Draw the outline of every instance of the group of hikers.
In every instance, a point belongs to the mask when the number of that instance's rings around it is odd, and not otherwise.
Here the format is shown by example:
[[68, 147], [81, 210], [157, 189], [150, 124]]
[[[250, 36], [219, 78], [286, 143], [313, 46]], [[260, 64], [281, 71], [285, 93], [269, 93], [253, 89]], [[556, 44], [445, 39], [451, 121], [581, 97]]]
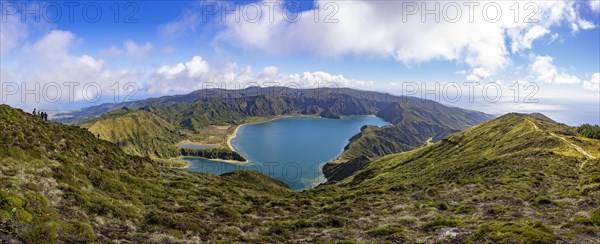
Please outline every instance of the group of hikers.
[[34, 107], [33, 114], [34, 115], [39, 115], [43, 121], [47, 121], [48, 119], [48, 114], [45, 112], [40, 111], [36, 111], [36, 110]]

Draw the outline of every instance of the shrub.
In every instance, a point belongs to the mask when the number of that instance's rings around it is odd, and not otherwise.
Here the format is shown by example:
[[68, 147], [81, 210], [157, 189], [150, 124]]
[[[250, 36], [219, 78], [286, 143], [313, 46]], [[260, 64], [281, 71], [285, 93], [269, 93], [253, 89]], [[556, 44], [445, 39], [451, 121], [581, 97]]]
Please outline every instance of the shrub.
[[96, 236], [92, 228], [89, 224], [78, 222], [74, 222], [70, 226], [69, 231], [75, 235], [74, 239], [76, 239], [72, 241], [79, 243], [94, 243], [96, 240]]
[[31, 230], [25, 233], [22, 237], [25, 243], [57, 243], [58, 241], [59, 233], [63, 226], [59, 223], [54, 221], [49, 221], [35, 227]]
[[11, 218], [19, 222], [25, 222], [29, 223], [33, 220], [33, 216], [30, 212], [32, 211], [30, 206], [29, 201], [25, 200], [20, 197], [12, 195], [8, 192], [0, 189], [0, 216], [7, 218]]

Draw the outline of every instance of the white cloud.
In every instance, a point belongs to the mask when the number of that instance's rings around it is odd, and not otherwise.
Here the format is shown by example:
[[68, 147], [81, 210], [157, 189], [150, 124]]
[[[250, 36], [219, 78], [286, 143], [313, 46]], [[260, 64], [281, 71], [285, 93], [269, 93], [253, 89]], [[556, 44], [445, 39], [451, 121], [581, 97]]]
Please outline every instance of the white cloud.
[[549, 83], [566, 84], [575, 84], [580, 83], [581, 80], [576, 76], [563, 72], [559, 71], [553, 62], [553, 58], [549, 56], [537, 56], [531, 66], [532, 74], [535, 76], [537, 81]]
[[467, 80], [472, 81], [477, 81], [486, 79], [493, 75], [491, 72], [484, 68], [477, 68], [473, 70], [472, 74], [471, 74], [467, 76]]
[[26, 38], [29, 32], [27, 24], [22, 22], [19, 15], [5, 15], [3, 10], [0, 16], [0, 57], [4, 56], [8, 54], [18, 47], [22, 40]]
[[[36, 41], [21, 48], [18, 57], [8, 63], [2, 63], [2, 82], [14, 82], [19, 84], [21, 91], [35, 88], [37, 84], [39, 88], [36, 93], [40, 96], [39, 102], [44, 103], [50, 101], [58, 102], [81, 101], [85, 99], [93, 101], [96, 97], [96, 89], [90, 89], [90, 84], [95, 88], [99, 88], [104, 92], [112, 91], [110, 87], [116, 82], [124, 83], [129, 82], [138, 82], [140, 75], [134, 68], [126, 69], [113, 69], [102, 60], [88, 55], [73, 55], [70, 50], [78, 41], [78, 37], [69, 31], [57, 30], [52, 30]], [[24, 105], [38, 104], [34, 96], [27, 97], [23, 103], [20, 95], [8, 97], [8, 102]], [[60, 88], [60, 99], [55, 101], [58, 89], [44, 90], [45, 86], [53, 83], [58, 84]], [[8, 81], [4, 74], [9, 74]], [[89, 89], [83, 89], [87, 84]], [[111, 95], [104, 93], [104, 97]], [[69, 86], [73, 86], [72, 92]]]
[[583, 84], [583, 88], [590, 91], [595, 92], [597, 95], [599, 91], [600, 93], [600, 73], [594, 73], [589, 81], [584, 81]]
[[596, 26], [592, 22], [582, 19], [578, 19], [572, 22], [571, 23], [571, 28], [573, 33], [576, 33], [580, 31], [581, 30], [588, 30], [596, 28]]
[[180, 74], [185, 71], [186, 68], [184, 64], [180, 63], [176, 64], [178, 65], [170, 66], [166, 65], [161, 67], [157, 70], [157, 74], [161, 75], [167, 80], [172, 80], [176, 77], [175, 76]]
[[549, 33], [550, 33], [550, 31], [544, 27], [540, 26], [533, 26], [533, 27], [526, 31], [524, 35], [516, 36], [515, 39], [512, 44], [512, 51], [516, 53], [522, 50], [529, 49], [533, 48], [532, 47], [532, 42], [537, 39]]
[[600, 12], [600, 0], [589, 0], [588, 2], [590, 6], [591, 9], [596, 12]]
[[578, 21], [579, 27], [585, 30], [594, 29], [596, 26], [591, 22], [586, 20], [580, 19]]
[[45, 35], [39, 40], [32, 45], [32, 51], [36, 54], [41, 56], [37, 58], [54, 59], [60, 59], [65, 58], [68, 54], [68, 49], [73, 42], [75, 41], [76, 37], [74, 34], [68, 31], [54, 30]]
[[[474, 23], [469, 22], [468, 8], [462, 5], [463, 15], [456, 23], [451, 23], [443, 19], [437, 24], [431, 15], [426, 16], [430, 20], [423, 22], [420, 14], [403, 16], [402, 8], [407, 4], [403, 1], [316, 1], [322, 9], [305, 11], [297, 22], [289, 23], [284, 18], [284, 10], [276, 8], [273, 22], [265, 15], [257, 23], [229, 21], [223, 25], [227, 28], [214, 39], [218, 42], [225, 42], [248, 49], [256, 49], [266, 52], [278, 54], [295, 51], [306, 51], [328, 57], [351, 56], [360, 56], [386, 58], [392, 57], [406, 64], [425, 62], [433, 60], [445, 60], [468, 64], [472, 67], [481, 67], [491, 71], [496, 71], [512, 64], [506, 44], [510, 45], [514, 52], [530, 49], [534, 41], [550, 33], [551, 27], [572, 22], [574, 29], [590, 28], [589, 23], [579, 17], [576, 10], [576, 3], [572, 1], [536, 1], [540, 11], [535, 17], [538, 23], [525, 23], [520, 19], [516, 24], [512, 14], [503, 14], [497, 23], [490, 23], [482, 19], [483, 6], [489, 1], [482, 1], [475, 8]], [[338, 11], [334, 16], [338, 23], [323, 23], [323, 6], [329, 3], [338, 6]], [[497, 2], [506, 13], [515, 2]], [[315, 23], [314, 17], [320, 10], [319, 23]], [[453, 2], [441, 2], [441, 8]], [[421, 1], [414, 2], [422, 8]]]
[[209, 67], [208, 63], [199, 56], [194, 56], [191, 61], [190, 61], [186, 63], [186, 67], [188, 71], [188, 76], [191, 78], [199, 77], [205, 74], [209, 71]]
[[355, 80], [346, 78], [342, 75], [333, 75], [326, 72], [319, 71], [315, 72], [304, 72], [300, 74], [287, 75], [279, 73], [279, 69], [274, 66], [268, 66], [263, 68], [261, 72], [255, 73], [250, 66], [240, 67], [235, 63], [232, 62], [221, 65], [212, 65], [199, 56], [194, 56], [189, 62], [170, 65], [165, 65], [159, 68], [143, 83], [143, 87], [150, 93], [162, 94], [169, 93], [181, 93], [190, 92], [194, 90], [217, 86], [232, 89], [248, 86], [260, 86], [287, 85], [298, 86], [303, 88], [310, 87], [316, 87], [335, 84], [335, 86], [344, 87], [357, 87], [372, 86], [374, 82]]
[[165, 80], [174, 80], [176, 83], [180, 80], [187, 80], [182, 76], [186, 76], [188, 78], [197, 78], [201, 77], [209, 72], [210, 68], [208, 63], [199, 56], [194, 56], [191, 60], [185, 63], [179, 63], [171, 66], [167, 65], [162, 66], [156, 70], [155, 75], [159, 76]]

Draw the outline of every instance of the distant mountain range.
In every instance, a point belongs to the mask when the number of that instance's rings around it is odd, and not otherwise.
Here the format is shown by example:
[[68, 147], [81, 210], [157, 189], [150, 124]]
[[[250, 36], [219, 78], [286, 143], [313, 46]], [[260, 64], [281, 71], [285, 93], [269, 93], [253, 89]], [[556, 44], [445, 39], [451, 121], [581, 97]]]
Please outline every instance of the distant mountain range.
[[[162, 167], [155, 161], [123, 152], [116, 144], [103, 140], [85, 129], [75, 126], [43, 121], [38, 117], [4, 105], [0, 105], [0, 238], [0, 242], [50, 243], [115, 242], [171, 243], [192, 242], [307, 242], [330, 243], [342, 242], [393, 243], [439, 242], [462, 243], [597, 243], [600, 239], [600, 141], [581, 136], [573, 128], [546, 120], [536, 115], [508, 114], [443, 138], [437, 142], [411, 151], [383, 156], [336, 183], [301, 192], [290, 191], [283, 183], [253, 171], [239, 171], [219, 176], [202, 173], [194, 173]], [[144, 118], [144, 112], [119, 111], [113, 116], [126, 118], [130, 113]]]
[[249, 88], [235, 90], [217, 89], [206, 89], [194, 91], [188, 94], [182, 95], [165, 96], [157, 98], [152, 98], [136, 101], [117, 103], [109, 103], [90, 107], [79, 110], [66, 113], [60, 113], [56, 115], [56, 121], [66, 123], [79, 123], [86, 119], [99, 116], [107, 112], [126, 107], [130, 109], [138, 109], [143, 107], [166, 106], [176, 104], [189, 103], [204, 99], [215, 98], [223, 101], [227, 101], [231, 99], [247, 98], [261, 96], [265, 96], [269, 97], [276, 96], [280, 97], [324, 99], [331, 94], [343, 95], [350, 97], [372, 101], [380, 104], [385, 104], [396, 101], [399, 101], [402, 97], [368, 91], [363, 91], [346, 88], [329, 88], [307, 89], [299, 89], [283, 87], [247, 87]]

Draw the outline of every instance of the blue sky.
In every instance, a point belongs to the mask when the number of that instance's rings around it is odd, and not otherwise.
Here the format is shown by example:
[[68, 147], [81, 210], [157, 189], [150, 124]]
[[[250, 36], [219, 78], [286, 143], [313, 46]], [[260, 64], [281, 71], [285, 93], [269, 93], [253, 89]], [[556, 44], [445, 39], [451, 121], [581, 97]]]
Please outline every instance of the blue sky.
[[[587, 1], [535, 1], [530, 8], [525, 8], [526, 2], [518, 2], [519, 12], [515, 21], [514, 11], [517, 1], [481, 2], [473, 8], [474, 22], [469, 22], [468, 7], [462, 2], [441, 1], [436, 13], [442, 21], [436, 22], [434, 13], [423, 17], [423, 8], [435, 8], [435, 2], [408, 1], [305, 1], [299, 2], [261, 1], [111, 1], [83, 2], [73, 7], [74, 19], [69, 20], [69, 6], [55, 2], [1, 2], [1, 81], [5, 84], [18, 84], [21, 93], [23, 83], [33, 88], [37, 82], [42, 87], [52, 82], [58, 83], [64, 91], [59, 100], [49, 102], [43, 97], [36, 102], [34, 95], [22, 97], [3, 85], [3, 102], [22, 108], [68, 109], [115, 101], [113, 83], [118, 82], [122, 90], [131, 81], [140, 89], [131, 99], [185, 93], [202, 88], [211, 81], [231, 88], [251, 82], [283, 85], [292, 82], [308, 87], [332, 82], [342, 86], [404, 94], [404, 83], [415, 83], [429, 87], [442, 86], [454, 82], [466, 92], [465, 82], [479, 82], [476, 95], [481, 97], [483, 85], [490, 83], [504, 92], [499, 102], [458, 102], [459, 106], [482, 110], [489, 113], [520, 112], [543, 112], [568, 124], [591, 123], [600, 124], [600, 1]], [[539, 88], [534, 97], [540, 101], [532, 104], [514, 103], [511, 88], [516, 82], [523, 88], [531, 82]], [[94, 81], [103, 92], [99, 99], [86, 99], [92, 97], [81, 87]], [[79, 82], [72, 99], [65, 97], [64, 82]], [[501, 9], [503, 15], [493, 22], [494, 14], [483, 10], [487, 5]], [[532, 9], [536, 10], [534, 16], [538, 23], [523, 22]], [[457, 21], [449, 21], [453, 15], [456, 6], [463, 13]], [[231, 9], [241, 20], [236, 23], [234, 14], [224, 15], [223, 8]], [[38, 11], [25, 15], [24, 7], [31, 10], [39, 7]], [[102, 13], [94, 22], [97, 6]], [[254, 21], [253, 16], [259, 12], [262, 16]], [[271, 14], [269, 7], [276, 4]], [[124, 99], [123, 90], [118, 99]], [[47, 21], [55, 17], [59, 21]], [[443, 99], [439, 102], [453, 103]]]

